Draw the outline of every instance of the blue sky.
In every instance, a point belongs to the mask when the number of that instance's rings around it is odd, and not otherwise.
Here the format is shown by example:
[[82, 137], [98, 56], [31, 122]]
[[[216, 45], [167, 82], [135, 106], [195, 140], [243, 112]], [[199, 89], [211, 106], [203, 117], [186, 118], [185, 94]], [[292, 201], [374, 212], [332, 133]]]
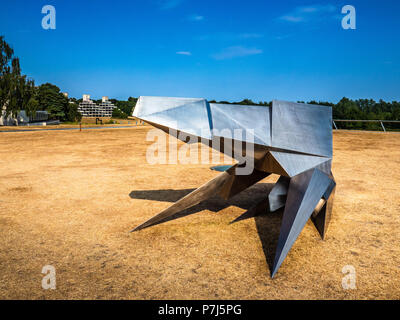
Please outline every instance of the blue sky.
[[[336, 101], [343, 97], [400, 100], [400, 0], [369, 0], [325, 1], [291, 0], [285, 1], [225, 0], [149, 0], [145, 1], [61, 0], [18, 0], [8, 1], [2, 0], [2, 17], [0, 21], [0, 32], [13, 47], [20, 59], [23, 72], [34, 79], [37, 83], [52, 82], [76, 98], [87, 92], [97, 99], [103, 95], [120, 99], [142, 95], [201, 97], [209, 99], [237, 101], [247, 97], [256, 101], [278, 99], [294, 101], [310, 99]], [[341, 8], [347, 4], [354, 5], [357, 13], [357, 30], [344, 30], [341, 26]], [[56, 30], [45, 30], [41, 28], [42, 6], [52, 4], [56, 9]]]

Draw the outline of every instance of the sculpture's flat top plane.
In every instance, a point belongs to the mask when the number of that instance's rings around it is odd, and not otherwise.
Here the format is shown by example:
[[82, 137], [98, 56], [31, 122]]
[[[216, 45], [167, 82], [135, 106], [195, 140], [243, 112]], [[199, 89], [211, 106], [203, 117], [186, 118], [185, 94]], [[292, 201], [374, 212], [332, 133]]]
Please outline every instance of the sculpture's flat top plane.
[[[200, 142], [213, 147], [213, 141], [231, 141], [233, 145], [218, 150], [239, 160], [235, 153], [237, 146], [233, 141], [239, 141], [252, 145], [254, 152], [246, 152], [247, 161], [254, 161], [254, 170], [247, 175], [239, 175], [239, 165], [212, 168], [221, 174], [146, 222], [133, 230], [139, 230], [159, 222], [216, 194], [228, 199], [273, 173], [282, 176], [267, 196], [267, 211], [274, 211], [284, 207], [284, 214], [272, 274], [274, 276], [310, 216], [323, 238], [331, 215], [333, 198], [336, 184], [331, 172], [332, 154], [332, 107], [297, 103], [274, 100], [271, 107], [244, 105], [209, 103], [206, 99], [195, 98], [147, 97], [141, 96], [132, 115], [166, 132], [177, 136], [180, 132], [195, 138]], [[239, 137], [233, 134], [238, 128], [247, 133]], [[255, 208], [263, 207], [255, 203]], [[245, 151], [241, 150], [240, 156]]]
[[257, 106], [209, 103], [204, 99], [192, 98], [148, 97], [140, 97], [132, 115], [143, 120], [173, 129], [194, 134], [205, 139], [212, 139], [212, 130], [216, 129], [220, 131], [224, 129], [254, 129], [255, 144], [312, 155], [327, 157], [332, 157], [332, 107], [302, 104], [273, 100], [272, 107], [264, 106]]

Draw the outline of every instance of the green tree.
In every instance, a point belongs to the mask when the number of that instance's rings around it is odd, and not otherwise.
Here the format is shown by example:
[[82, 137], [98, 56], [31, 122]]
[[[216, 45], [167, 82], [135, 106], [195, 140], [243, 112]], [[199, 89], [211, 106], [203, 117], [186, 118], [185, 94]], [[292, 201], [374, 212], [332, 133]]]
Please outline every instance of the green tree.
[[237, 104], [242, 105], [256, 105], [258, 104], [254, 102], [250, 99], [243, 99], [243, 100], [237, 103]]
[[80, 122], [82, 118], [82, 116], [80, 112], [78, 110], [78, 104], [74, 103], [75, 102], [71, 102], [67, 104], [67, 107], [64, 112], [66, 115], [65, 120], [71, 122]]
[[8, 45], [3, 36], [0, 36], [0, 110], [2, 114], [4, 109], [5, 116], [11, 115], [16, 116], [21, 110], [32, 106], [27, 104], [35, 94], [35, 88], [33, 80], [29, 79], [24, 75], [21, 75], [21, 70], [19, 60], [18, 58], [14, 56], [14, 50]]
[[39, 109], [39, 102], [33, 97], [31, 97], [27, 103], [25, 109], [27, 116], [32, 118], [35, 117], [36, 111], [40, 110]]
[[136, 106], [137, 98], [129, 97], [127, 101], [120, 101], [113, 99], [111, 99], [112, 103], [116, 105], [122, 112], [128, 116], [131, 116], [135, 106]]
[[123, 119], [127, 119], [128, 117], [129, 116], [118, 108], [115, 108], [112, 113], [112, 117], [114, 118]]
[[41, 109], [46, 110], [49, 114], [50, 119], [68, 120], [69, 104], [68, 98], [67, 98], [61, 93], [59, 88], [55, 85], [49, 83], [45, 83], [38, 87], [37, 96]]

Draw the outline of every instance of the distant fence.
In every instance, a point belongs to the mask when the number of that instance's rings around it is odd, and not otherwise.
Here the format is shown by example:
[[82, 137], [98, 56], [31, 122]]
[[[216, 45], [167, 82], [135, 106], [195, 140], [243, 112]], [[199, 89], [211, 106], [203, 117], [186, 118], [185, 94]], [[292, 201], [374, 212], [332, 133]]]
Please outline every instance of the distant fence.
[[[339, 129], [338, 128], [337, 124], [342, 123], [344, 123], [343, 128], [339, 128], [342, 129], [347, 129], [374, 130], [378, 130], [382, 129], [384, 133], [385, 132], [389, 130], [392, 131], [400, 131], [400, 121], [384, 120], [348, 120], [334, 119], [333, 122], [333, 127], [337, 130]], [[353, 125], [357, 123], [362, 124], [360, 125]], [[386, 123], [386, 128], [385, 126]]]

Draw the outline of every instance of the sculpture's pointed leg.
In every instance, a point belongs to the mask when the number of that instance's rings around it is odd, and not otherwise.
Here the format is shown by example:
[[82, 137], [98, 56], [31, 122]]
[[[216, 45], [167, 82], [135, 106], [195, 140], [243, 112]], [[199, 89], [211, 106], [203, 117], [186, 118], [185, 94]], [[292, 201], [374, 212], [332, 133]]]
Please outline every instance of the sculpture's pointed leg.
[[137, 227], [130, 232], [136, 231], [148, 227], [169, 217], [183, 210], [193, 206], [210, 197], [220, 190], [231, 178], [231, 177], [226, 171], [184, 197], [176, 202], [172, 205], [155, 216], [151, 218]]
[[281, 227], [271, 276], [274, 277], [293, 244], [297, 238], [307, 222], [321, 198], [324, 194], [331, 182], [331, 180], [329, 176], [316, 168], [307, 171], [291, 178]]
[[331, 219], [333, 204], [336, 187], [336, 183], [333, 179], [331, 182], [324, 194], [322, 198], [324, 201], [324, 203], [320, 210], [315, 210], [312, 215], [312, 220], [320, 235], [323, 240], [326, 234], [329, 223]]
[[271, 191], [268, 196], [269, 204], [269, 209], [272, 213], [273, 212], [285, 206], [288, 191], [290, 180], [290, 178], [283, 176], [281, 176], [276, 183]]
[[254, 170], [251, 175], [245, 176], [235, 175], [236, 165], [227, 171], [219, 175], [205, 184], [181, 199], [168, 208], [148, 220], [131, 231], [137, 231], [155, 224], [181, 211], [191, 207], [217, 194], [226, 199], [231, 197], [242, 191], [262, 179], [269, 175], [269, 173]]

